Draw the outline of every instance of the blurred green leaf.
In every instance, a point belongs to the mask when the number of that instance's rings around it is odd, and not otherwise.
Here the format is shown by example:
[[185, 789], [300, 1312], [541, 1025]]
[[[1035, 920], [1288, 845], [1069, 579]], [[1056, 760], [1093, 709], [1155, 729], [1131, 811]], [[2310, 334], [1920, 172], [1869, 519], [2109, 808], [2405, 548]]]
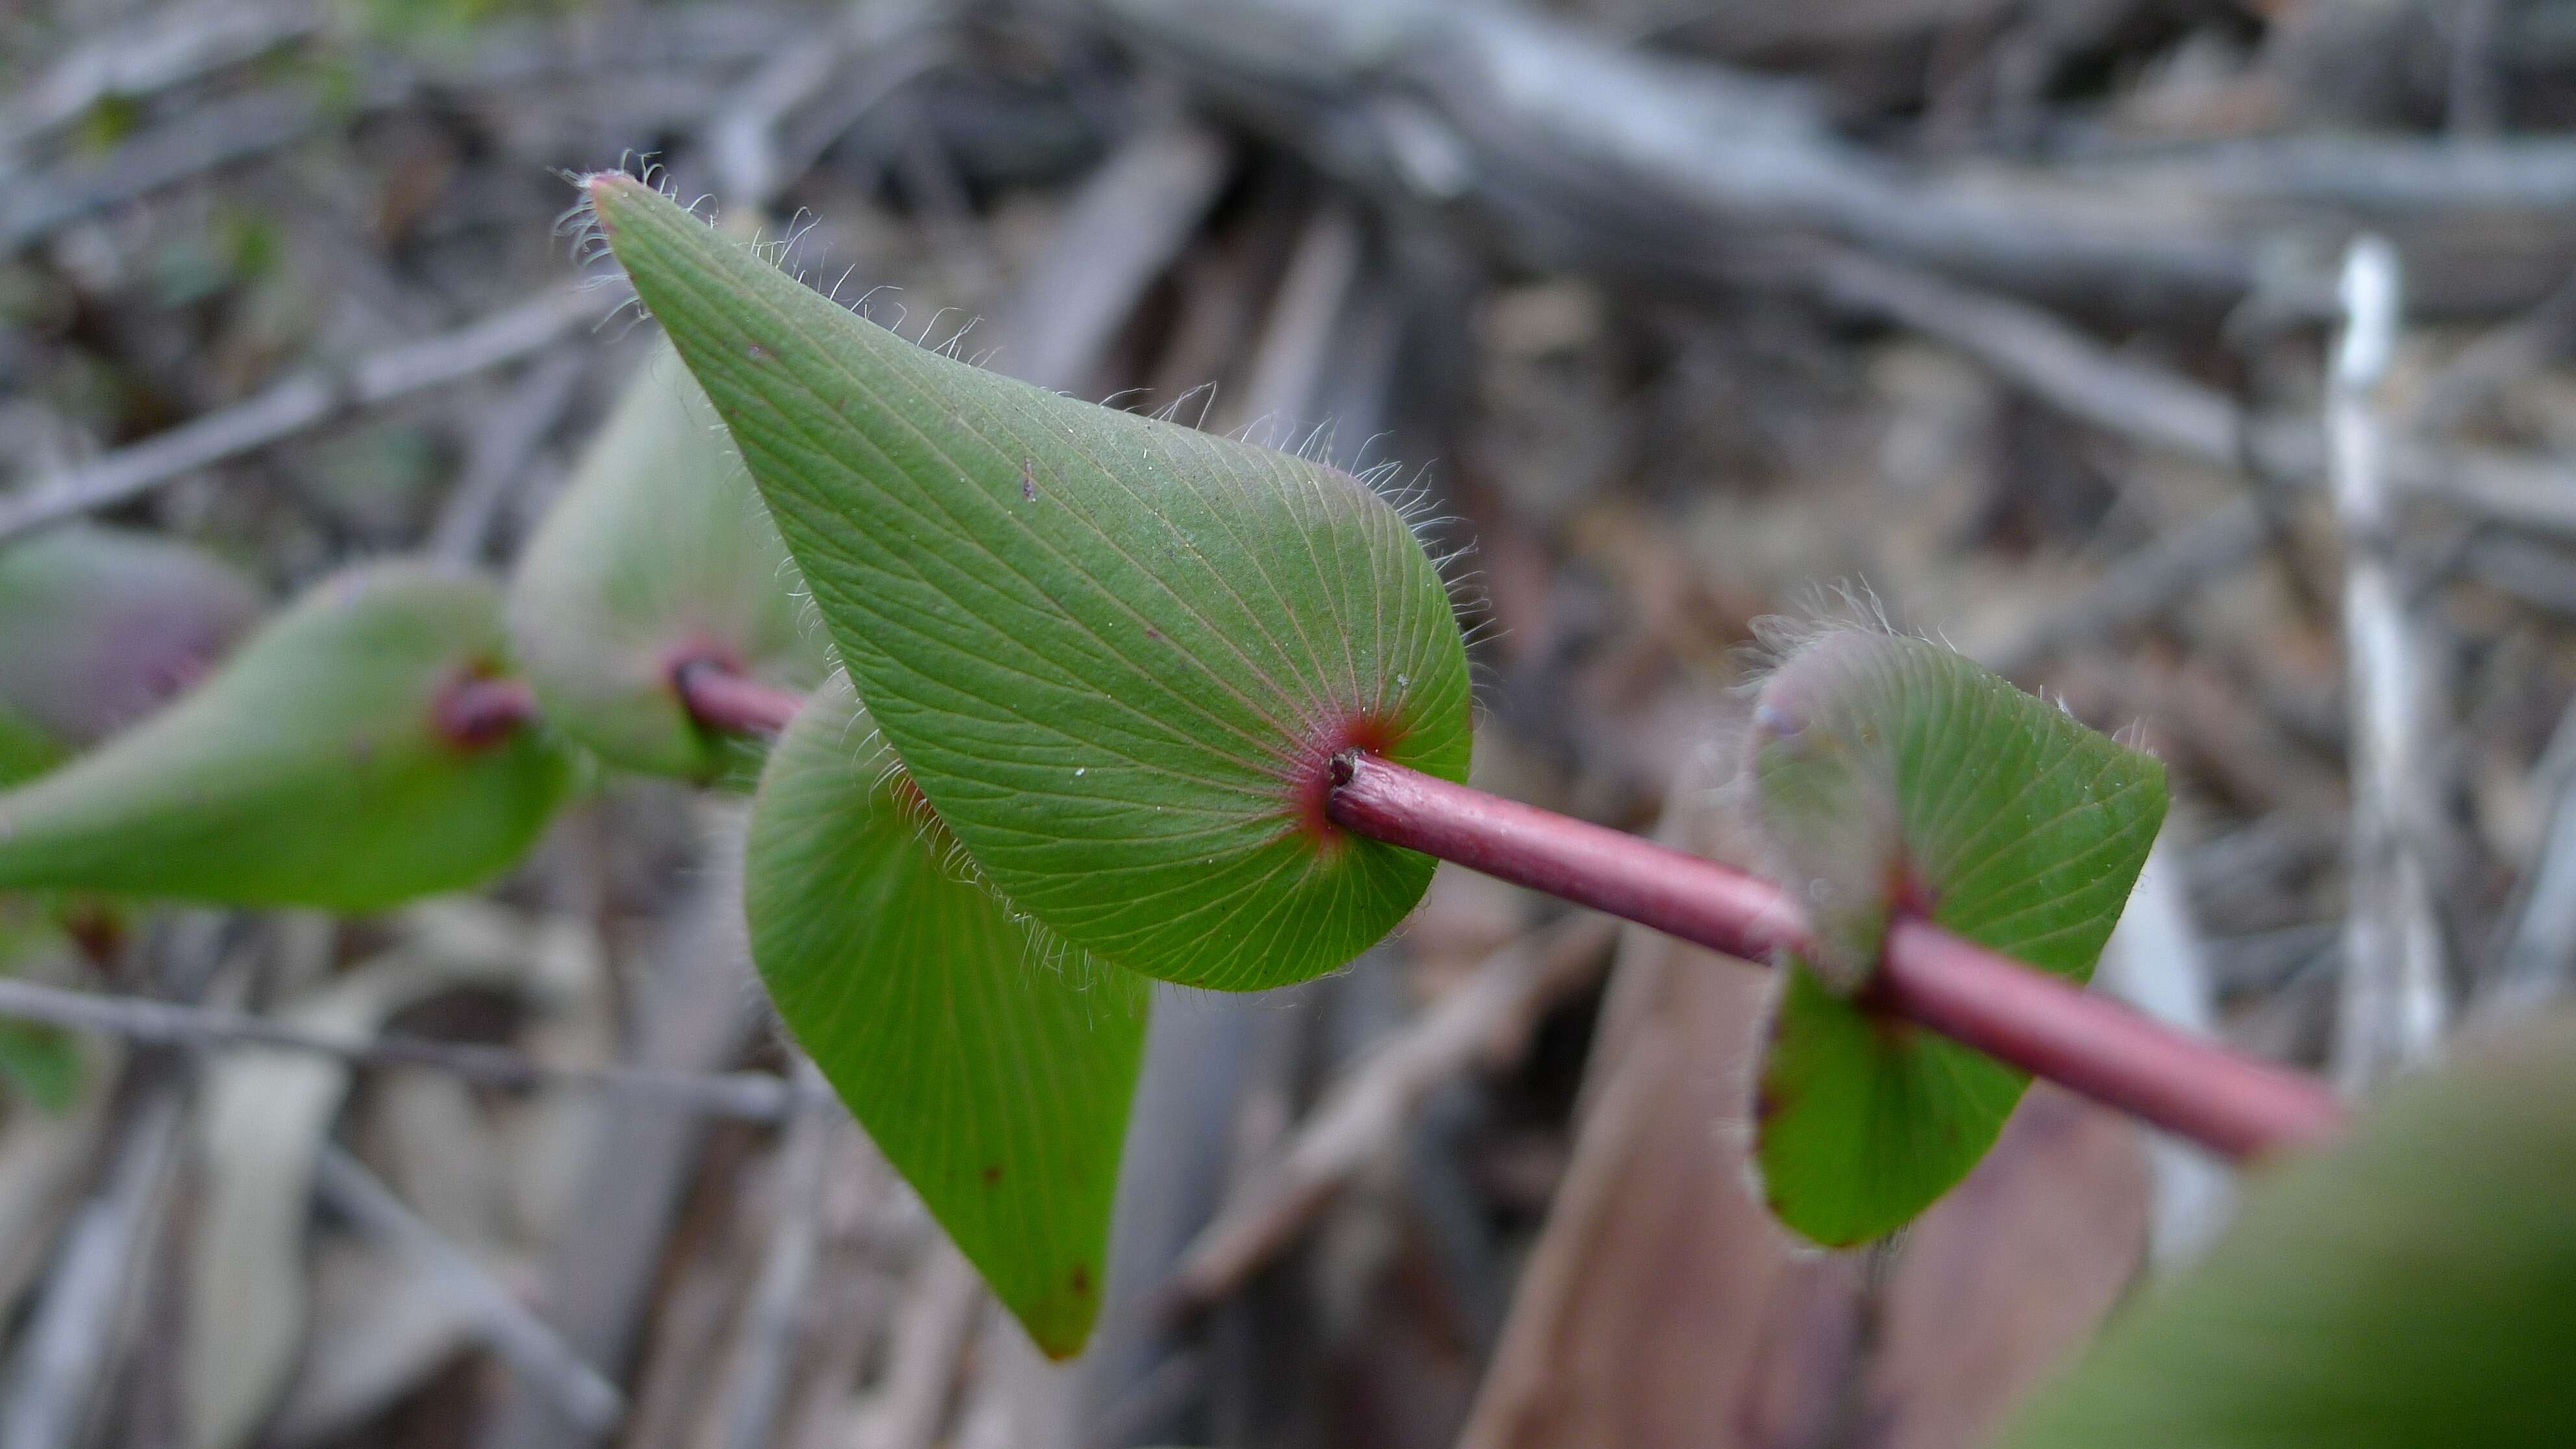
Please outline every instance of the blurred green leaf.
[[357, 568], [325, 581], [250, 640], [210, 679], [157, 716], [0, 798], [0, 887], [59, 886], [253, 905], [301, 905], [357, 912], [483, 881], [518, 859], [548, 818], [569, 781], [568, 755], [536, 729], [519, 726], [483, 743], [451, 740], [434, 718], [442, 695], [463, 679], [499, 672], [507, 662], [497, 590], [487, 582], [398, 563]]
[[0, 787], [10, 786], [50, 769], [66, 756], [64, 748], [54, 737], [13, 713], [5, 703], [0, 703]]
[[845, 676], [837, 675], [811, 700], [776, 749], [759, 790], [749, 839], [745, 891], [755, 959], [785, 1021], [857, 1118], [1044, 1351], [1061, 1358], [1080, 1350], [1100, 1306], [1113, 1193], [1147, 1022], [1150, 982], [1064, 946], [964, 870], [953, 840], [922, 804], [868, 720]]
[[2576, 1292], [2576, 1016], [2562, 1012], [2389, 1091], [2340, 1143], [2273, 1167], [2246, 1192], [2236, 1219], [2200, 1261], [2128, 1308], [2081, 1363], [2022, 1412], [1998, 1442], [2010, 1449], [2409, 1449], [2436, 1445], [2553, 1449], [2576, 1443], [2576, 1335], [2568, 1329]]
[[1470, 688], [1460, 636], [1438, 574], [1392, 506], [1350, 475], [1287, 455], [1061, 397], [918, 348], [813, 292], [637, 182], [602, 176], [589, 183], [606, 238], [730, 428], [872, 713], [919, 786], [994, 886], [1072, 942], [1114, 962], [1167, 979], [1238, 990], [1275, 986], [1339, 967], [1398, 923], [1428, 885], [1429, 858], [1336, 831], [1321, 815], [1329, 755], [1354, 744], [1451, 780], [1464, 777], [1470, 745]]
[[1751, 771], [1773, 876], [1806, 904], [1820, 942], [1818, 961], [1791, 959], [1758, 1086], [1756, 1154], [1770, 1205], [1787, 1226], [1829, 1247], [1858, 1244], [1902, 1226], [1964, 1176], [1992, 1144], [2027, 1085], [2027, 1075], [1928, 1031], [1863, 1010], [1850, 999], [1872, 969], [1891, 908], [1917, 909], [1948, 930], [2078, 983], [2087, 981], [2157, 833], [2167, 803], [2161, 763], [2092, 730], [1952, 651], [1918, 639], [1856, 629], [1829, 633], [1793, 653], [1763, 687], [1751, 736]]
[[820, 625], [801, 627], [795, 566], [704, 394], [665, 341], [656, 344], [517, 565], [509, 600], [513, 640], [549, 721], [619, 766], [705, 781], [733, 771], [751, 779], [760, 753], [755, 743], [699, 729], [673, 691], [673, 667], [686, 659], [708, 659], [772, 685], [803, 692], [821, 680], [830, 661]]
[[155, 535], [76, 522], [0, 547], [0, 784], [13, 783], [153, 712], [211, 670], [261, 613], [261, 594], [246, 577], [200, 549]]

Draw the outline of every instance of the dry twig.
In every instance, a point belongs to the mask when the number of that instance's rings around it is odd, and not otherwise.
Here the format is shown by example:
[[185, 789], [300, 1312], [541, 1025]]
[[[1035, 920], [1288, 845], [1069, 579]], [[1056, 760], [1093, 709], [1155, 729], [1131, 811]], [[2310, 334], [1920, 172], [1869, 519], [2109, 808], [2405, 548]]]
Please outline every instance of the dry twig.
[[0, 1017], [109, 1033], [139, 1042], [190, 1047], [258, 1047], [313, 1053], [363, 1065], [425, 1066], [489, 1086], [601, 1091], [671, 1110], [755, 1122], [779, 1121], [804, 1103], [830, 1101], [829, 1092], [804, 1093], [775, 1075], [753, 1071], [709, 1075], [626, 1067], [576, 1068], [549, 1066], [505, 1048], [393, 1036], [361, 1041], [305, 1031], [250, 1014], [135, 997], [89, 993], [24, 979], [0, 978]]
[[[2212, 984], [2203, 943], [2168, 847], [2160, 843], [2148, 860], [2105, 953], [2096, 984], [2142, 1012], [2199, 1037], [2218, 1035]], [[2161, 1269], [2176, 1266], [2192, 1257], [2226, 1222], [2232, 1209], [2233, 1179], [2227, 1167], [2196, 1146], [2165, 1133], [2145, 1133], [2154, 1188], [2146, 1248], [2151, 1262]]]
[[1588, 977], [1618, 933], [1615, 920], [1585, 912], [1492, 954], [1472, 975], [1336, 1083], [1272, 1164], [1237, 1192], [1192, 1242], [1166, 1290], [1165, 1307], [1180, 1311], [1212, 1302], [1234, 1288], [1293, 1239], [1355, 1173], [1396, 1144], [1416, 1105], [1429, 1090], [1464, 1070], [1512, 1023], [1523, 1022]]
[[311, 32], [321, 23], [320, 7], [305, 0], [244, 4], [236, 0], [201, 0], [152, 12], [142, 24], [119, 28], [75, 47], [19, 87], [0, 114], [0, 170], [6, 170], [10, 156], [40, 135], [73, 122], [106, 100], [138, 100], [251, 58]]
[[617, 288], [561, 291], [479, 319], [447, 334], [374, 353], [343, 370], [309, 373], [278, 384], [261, 394], [70, 470], [39, 479], [0, 499], [0, 541], [93, 510], [119, 505], [190, 472], [273, 443], [350, 412], [470, 376], [543, 349], [572, 329], [603, 317], [625, 294]]
[[41, 1304], [23, 1336], [13, 1362], [6, 1406], [0, 1409], [0, 1449], [55, 1449], [78, 1442], [93, 1410], [135, 1273], [151, 1256], [146, 1246], [159, 1219], [187, 1116], [185, 1081], [165, 1078], [148, 1085], [127, 1122], [106, 1181], [75, 1218], [60, 1249]]
[[614, 1426], [625, 1412], [624, 1398], [615, 1385], [582, 1360], [560, 1336], [493, 1279], [481, 1266], [419, 1218], [362, 1164], [336, 1144], [326, 1144], [317, 1162], [317, 1186], [325, 1198], [369, 1233], [414, 1259], [450, 1294], [469, 1307], [487, 1342], [521, 1378], [548, 1393], [568, 1421], [598, 1434]]
[[459, 565], [472, 565], [482, 554], [492, 522], [545, 439], [571, 403], [592, 359], [588, 351], [567, 349], [535, 361], [475, 433], [457, 481], [450, 490], [431, 533], [428, 548], [433, 555]]
[[974, 1267], [942, 1236], [917, 1271], [901, 1305], [886, 1376], [855, 1439], [858, 1449], [930, 1449], [948, 1417], [959, 1365], [987, 1296]]
[[2367, 236], [2355, 242], [2346, 259], [2341, 291], [2346, 319], [2332, 359], [2328, 413], [2336, 514], [2346, 553], [2343, 608], [2354, 795], [2342, 988], [2334, 1068], [2346, 1091], [2360, 1091], [2436, 1048], [2449, 1016], [2441, 940], [2420, 833], [2428, 820], [2423, 779], [2432, 759], [2421, 643], [2405, 610], [2383, 431], [2371, 399], [2395, 345], [2400, 315], [2398, 257], [2385, 241]]
[[[844, 1119], [836, 1112], [813, 1111], [795, 1117], [780, 1148], [776, 1219], [767, 1253], [753, 1291], [731, 1373], [725, 1442], [733, 1449], [761, 1449], [770, 1444], [806, 1315], [806, 1302], [821, 1243], [826, 1168]], [[799, 1057], [794, 1076], [801, 1089], [821, 1095], [829, 1090], [810, 1061]]]
[[2576, 704], [2563, 713], [2533, 774], [2535, 790], [2548, 804], [2548, 815], [2536, 856], [2523, 876], [2501, 954], [2478, 992], [2477, 1015], [2484, 1022], [2503, 1023], [2566, 993], [2576, 974]]

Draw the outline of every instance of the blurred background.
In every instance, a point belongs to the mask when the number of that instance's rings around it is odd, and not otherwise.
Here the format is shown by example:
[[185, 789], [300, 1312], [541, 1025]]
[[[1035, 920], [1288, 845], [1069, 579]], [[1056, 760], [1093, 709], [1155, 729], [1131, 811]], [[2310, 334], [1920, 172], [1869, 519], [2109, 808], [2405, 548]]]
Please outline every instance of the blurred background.
[[[1730, 856], [1729, 737], [1762, 616], [1866, 609], [1945, 640], [2169, 762], [2177, 807], [2102, 978], [2148, 1011], [2357, 1084], [2560, 989], [2576, 960], [2576, 135], [2576, 7], [2551, 0], [1591, 0], [994, 0], [990, 3], [15, 0], [0, 9], [0, 541], [88, 515], [194, 540], [279, 599], [350, 559], [413, 552], [504, 571], [650, 339], [557, 231], [575, 171], [652, 161], [678, 193], [795, 240], [790, 261], [885, 323], [1049, 387], [1309, 451], [1422, 488], [1478, 644], [1481, 785]], [[1254, 999], [1165, 992], [1130, 1138], [1107, 1311], [1082, 1360], [1044, 1364], [845, 1116], [794, 1107], [790, 1057], [744, 960], [725, 799], [611, 779], [494, 891], [374, 918], [161, 911], [31, 977], [118, 998], [78, 1035], [20, 1042], [0, 1125], [0, 1445], [1116, 1449], [1126, 1446], [1965, 1446], [2227, 1212], [2226, 1173], [2063, 1094], [2035, 1090], [1978, 1173], [1898, 1241], [1856, 1256], [1797, 1251], [1748, 1194], [1743, 1123], [1764, 975], [1445, 869], [1409, 928], [1336, 977]], [[341, 1055], [261, 1049], [262, 1032], [322, 1038]]]

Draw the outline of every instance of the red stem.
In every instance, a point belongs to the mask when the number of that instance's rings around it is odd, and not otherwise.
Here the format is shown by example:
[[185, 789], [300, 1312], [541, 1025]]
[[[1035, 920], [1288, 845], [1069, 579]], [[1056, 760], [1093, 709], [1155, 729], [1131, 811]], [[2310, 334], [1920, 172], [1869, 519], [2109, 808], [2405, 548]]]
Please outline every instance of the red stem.
[[[2239, 1160], [2316, 1141], [2339, 1127], [2342, 1107], [2321, 1081], [2182, 1034], [2117, 1004], [1913, 917], [1893, 924], [1868, 1003], [2216, 1151]], [[1788, 894], [1759, 878], [1633, 836], [1490, 795], [1354, 751], [1335, 757], [1328, 816], [1354, 833], [1417, 850], [1749, 960], [1763, 961], [1806, 940], [1804, 917]]]
[[439, 692], [432, 706], [433, 724], [444, 738], [462, 750], [478, 750], [496, 743], [537, 716], [533, 693], [524, 680], [462, 674]]
[[672, 668], [672, 684], [684, 707], [701, 726], [718, 732], [773, 735], [782, 734], [803, 704], [803, 695], [765, 685], [716, 660], [702, 658], [685, 661]]

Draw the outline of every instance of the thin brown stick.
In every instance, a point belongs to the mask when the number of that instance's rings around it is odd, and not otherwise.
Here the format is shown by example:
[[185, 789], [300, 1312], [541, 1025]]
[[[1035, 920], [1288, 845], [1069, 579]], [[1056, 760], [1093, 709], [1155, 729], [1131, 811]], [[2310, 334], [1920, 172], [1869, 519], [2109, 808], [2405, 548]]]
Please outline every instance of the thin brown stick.
[[194, 1047], [260, 1047], [323, 1055], [355, 1064], [424, 1066], [485, 1085], [517, 1089], [563, 1089], [607, 1092], [708, 1116], [764, 1123], [781, 1120], [809, 1102], [829, 1101], [827, 1092], [806, 1093], [775, 1075], [759, 1072], [699, 1075], [634, 1068], [570, 1068], [545, 1065], [506, 1048], [396, 1036], [357, 1041], [307, 1031], [249, 1014], [142, 998], [89, 993], [18, 978], [0, 977], [0, 1017], [111, 1034], [138, 1042]]
[[[2324, 433], [2311, 419], [2257, 418], [2220, 393], [2168, 369], [2114, 353], [2041, 308], [1852, 250], [1820, 247], [1798, 264], [1809, 286], [1837, 307], [1878, 316], [1954, 346], [2033, 396], [2072, 417], [2157, 449], [2219, 468], [2256, 471], [2264, 477], [2320, 486], [2329, 482], [2330, 449]], [[2388, 485], [2397, 494], [2435, 499], [2506, 526], [2559, 536], [2576, 532], [2576, 490], [2564, 468], [2491, 450], [2435, 445], [2405, 433], [2385, 437], [2382, 460]]]
[[622, 290], [604, 289], [556, 293], [479, 319], [444, 335], [374, 353], [342, 371], [312, 373], [292, 378], [250, 399], [176, 427], [74, 469], [36, 480], [0, 503], [0, 540], [126, 501], [195, 471], [304, 431], [348, 412], [470, 376], [544, 349], [574, 328], [602, 318], [623, 296]]
[[627, 1404], [619, 1389], [571, 1348], [563, 1338], [469, 1256], [420, 1218], [359, 1161], [337, 1145], [326, 1143], [317, 1163], [319, 1188], [325, 1197], [369, 1233], [420, 1264], [442, 1288], [469, 1311], [486, 1341], [522, 1379], [549, 1395], [569, 1420], [593, 1432], [606, 1432], [624, 1416]]
[[2354, 1092], [2433, 1051], [2449, 1016], [2442, 943], [2420, 836], [2433, 815], [2423, 786], [2429, 750], [2428, 687], [2417, 623], [2408, 616], [2399, 566], [2385, 433], [2373, 399], [2398, 337], [2400, 273], [2395, 251], [2384, 240], [2364, 236], [2350, 248], [2343, 276], [2345, 323], [2332, 360], [2327, 416], [2336, 515], [2345, 550], [2343, 613], [2353, 792], [2348, 915], [2334, 1068], [2339, 1084]]
[[851, 1437], [859, 1449], [926, 1449], [938, 1441], [941, 1427], [949, 1418], [961, 1360], [987, 1296], [977, 1270], [943, 1236], [915, 1270], [899, 1312], [888, 1368], [859, 1430]]
[[1164, 1294], [1164, 1309], [1176, 1313], [1221, 1299], [1289, 1243], [1369, 1160], [1392, 1147], [1424, 1093], [1464, 1069], [1499, 1028], [1587, 977], [1612, 942], [1617, 927], [1605, 917], [1585, 914], [1494, 953], [1473, 975], [1339, 1081], [1305, 1121], [1286, 1150], [1232, 1198], [1192, 1241]]
[[[803, 1114], [790, 1125], [779, 1151], [777, 1206], [771, 1239], [750, 1300], [728, 1383], [725, 1443], [732, 1449], [760, 1449], [772, 1443], [808, 1318], [808, 1300], [821, 1249], [828, 1163], [845, 1121], [838, 1113], [817, 1112]], [[830, 1092], [817, 1069], [800, 1053], [793, 1074], [800, 1087], [822, 1096]]]

